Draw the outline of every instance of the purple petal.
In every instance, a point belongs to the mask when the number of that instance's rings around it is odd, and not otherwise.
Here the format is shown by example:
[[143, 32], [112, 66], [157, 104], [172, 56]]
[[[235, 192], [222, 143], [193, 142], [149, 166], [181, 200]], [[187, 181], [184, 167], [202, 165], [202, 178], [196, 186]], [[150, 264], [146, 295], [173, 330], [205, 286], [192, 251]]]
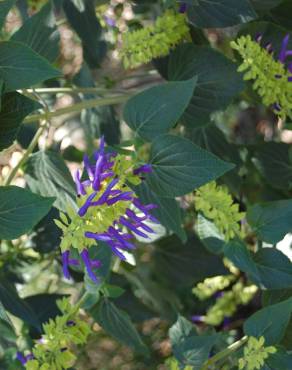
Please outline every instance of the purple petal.
[[148, 236], [146, 234], [139, 230], [134, 225], [129, 222], [122, 216], [121, 218], [120, 216], [120, 223], [131, 230], [136, 234], [144, 238], [148, 238]]
[[76, 259], [69, 259], [69, 265], [78, 266], [80, 264], [78, 260]]
[[292, 82], [292, 76], [291, 76], [289, 77], [288, 78], [288, 82]]
[[113, 242], [109, 242], [108, 244], [109, 244], [113, 253], [122, 260], [125, 261], [126, 259], [126, 257], [120, 252], [116, 246], [117, 244]]
[[63, 252], [62, 255], [63, 274], [66, 279], [70, 279], [69, 264], [69, 255], [70, 253], [68, 249], [67, 251]]
[[154, 230], [147, 225], [141, 222], [137, 223], [134, 225], [137, 227], [141, 227], [141, 228], [149, 233], [154, 233]]
[[74, 178], [76, 186], [76, 188], [78, 196], [83, 195], [87, 194], [86, 193], [86, 192], [82, 183], [80, 179], [80, 173], [78, 169], [75, 173]]
[[94, 177], [92, 187], [93, 185], [93, 189], [97, 191], [98, 190], [100, 189], [100, 182], [101, 168], [104, 160], [103, 156], [100, 156], [96, 162]]
[[258, 43], [260, 43], [262, 39], [263, 35], [262, 33], [257, 33], [255, 36], [255, 41]]
[[284, 63], [286, 58], [287, 46], [288, 48], [289, 39], [290, 37], [288, 33], [284, 38], [282, 42], [282, 45], [281, 50], [279, 54], [278, 60], [282, 63]]
[[193, 315], [191, 318], [192, 321], [195, 322], [204, 322], [204, 316], [202, 315]]
[[134, 192], [126, 192], [124, 193], [123, 193], [113, 198], [107, 200], [107, 204], [110, 205], [114, 204], [119, 201], [129, 201], [133, 199], [132, 197], [133, 193]]
[[104, 204], [107, 200], [113, 187], [117, 184], [119, 180], [118, 178], [114, 178], [108, 185], [106, 189], [99, 199], [98, 200], [98, 201], [92, 203], [92, 205], [100, 205]]
[[179, 13], [185, 13], [187, 10], [187, 4], [186, 3], [182, 3], [179, 8]]
[[20, 361], [22, 365], [25, 365], [27, 361], [25, 356], [20, 352], [17, 352], [16, 357], [18, 361]]
[[99, 283], [99, 281], [92, 270], [92, 263], [90, 259], [88, 250], [87, 249], [83, 249], [83, 250], [80, 254], [84, 262], [88, 275], [93, 282], [97, 284]]
[[127, 248], [129, 249], [133, 249], [136, 247], [131, 243], [130, 243], [123, 238], [123, 234], [119, 234], [119, 232], [112, 227], [109, 227], [108, 232], [123, 245]]
[[85, 232], [85, 237], [94, 239], [100, 241], [107, 242], [112, 239], [111, 238], [109, 235], [105, 234], [100, 234], [89, 232]]
[[134, 220], [134, 221], [139, 222], [143, 221], [147, 219], [147, 216], [144, 216], [140, 217], [135, 214], [135, 212], [129, 209], [126, 210], [126, 215]]
[[81, 217], [83, 217], [86, 213], [88, 209], [90, 206], [94, 205], [95, 202], [91, 202], [97, 194], [97, 192], [94, 192], [90, 195], [89, 195], [83, 206], [79, 209], [78, 214]]
[[152, 166], [150, 164], [146, 164], [136, 169], [134, 169], [133, 174], [135, 175], [139, 175], [141, 173], [151, 173], [152, 171]]

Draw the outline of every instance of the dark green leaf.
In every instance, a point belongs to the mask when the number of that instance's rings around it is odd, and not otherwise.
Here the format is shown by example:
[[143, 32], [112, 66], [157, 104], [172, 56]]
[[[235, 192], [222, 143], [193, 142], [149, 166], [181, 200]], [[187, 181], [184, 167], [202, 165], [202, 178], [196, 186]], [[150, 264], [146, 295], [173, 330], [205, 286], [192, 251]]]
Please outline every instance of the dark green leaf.
[[42, 106], [40, 104], [16, 92], [3, 94], [2, 99], [0, 115], [0, 119], [1, 123], [0, 128], [0, 151], [10, 146], [16, 138], [20, 129], [23, 119], [29, 114], [37, 109], [38, 109]]
[[185, 287], [191, 288], [197, 283], [207, 277], [226, 274], [227, 271], [222, 262], [221, 258], [209, 252], [205, 248], [197, 237], [193, 236], [188, 239], [187, 243], [183, 244], [176, 236], [170, 236], [172, 237], [165, 238], [158, 242], [152, 257], [153, 269], [157, 279], [163, 281], [173, 289], [179, 289]]
[[52, 319], [56, 316], [61, 313], [58, 307], [57, 308], [56, 300], [61, 299], [65, 296], [58, 294], [36, 294], [38, 295], [29, 296], [24, 299], [24, 303], [25, 301], [36, 313], [37, 318], [41, 324], [47, 322], [51, 317]]
[[111, 302], [108, 299], [104, 298], [98, 303], [99, 304], [90, 311], [93, 317], [106, 332], [122, 343], [140, 353], [147, 354], [147, 348], [141, 339], [136, 329], [132, 323], [128, 315], [123, 311], [119, 309]]
[[59, 33], [55, 25], [55, 19], [52, 11], [52, 7], [50, 3], [48, 3], [37, 13], [28, 19], [19, 30], [12, 35], [11, 40], [20, 42], [28, 46], [37, 53], [45, 58], [51, 62], [54, 62], [57, 58], [59, 54]]
[[238, 241], [232, 241], [225, 245], [224, 250], [225, 256], [233, 262], [235, 266], [247, 274], [252, 281], [261, 287], [268, 289], [288, 289], [292, 287], [292, 265], [290, 261], [283, 253], [278, 250], [269, 248], [265, 248], [252, 256], [251, 252], [249, 252], [244, 244]]
[[40, 323], [35, 313], [31, 307], [22, 299], [18, 295], [13, 285], [1, 278], [0, 287], [0, 300], [7, 311], [14, 315], [14, 316], [18, 317], [25, 322], [31, 325], [36, 329], [40, 330]]
[[4, 25], [6, 17], [9, 11], [12, 7], [15, 4], [16, 0], [5, 0], [0, 2], [0, 29], [1, 27], [1, 30]]
[[218, 339], [220, 337], [217, 335], [202, 335], [198, 336], [192, 324], [182, 317], [180, 316], [175, 324], [170, 328], [169, 333], [174, 355], [179, 362], [181, 366], [191, 365], [198, 369], [202, 366], [204, 362], [208, 359], [211, 349]]
[[269, 356], [265, 362], [269, 367], [268, 370], [288, 370], [292, 369], [292, 354], [284, 351], [283, 349], [277, 349], [277, 352]]
[[151, 152], [151, 163], [153, 168], [153, 172], [147, 176], [147, 182], [151, 189], [158, 195], [162, 197], [171, 197], [180, 196], [190, 192], [199, 187], [221, 176], [226, 172], [233, 168], [233, 164], [225, 162], [208, 152], [191, 143], [190, 141], [181, 137], [170, 135], [162, 135], [153, 141]]
[[182, 44], [170, 55], [168, 71], [170, 80], [185, 80], [197, 76], [198, 78], [197, 86], [192, 99], [182, 119], [185, 124], [191, 127], [197, 127], [205, 124], [209, 122], [209, 118], [211, 113], [218, 110], [224, 110], [231, 102], [244, 88], [242, 77], [237, 71], [237, 65], [228, 59], [222, 54], [208, 47], [199, 47], [192, 44]]
[[54, 219], [59, 219], [59, 212], [56, 208], [52, 207], [48, 214], [34, 227], [33, 231], [33, 235], [31, 240], [32, 244], [32, 247], [42, 254], [51, 252], [59, 247], [61, 239], [62, 231], [55, 225]]
[[63, 5], [64, 10], [68, 20], [73, 29], [74, 29], [80, 38], [81, 39], [84, 53], [84, 57], [89, 66], [92, 68], [98, 67], [104, 57], [106, 53], [106, 43], [101, 39], [102, 33], [102, 28], [96, 16], [95, 9], [94, 0], [88, 0], [84, 2], [84, 10], [82, 11], [75, 7], [71, 0], [64, 0]]
[[169, 82], [152, 87], [135, 96], [128, 101], [124, 110], [124, 118], [126, 122], [137, 135], [146, 140], [152, 140], [159, 135], [166, 133], [175, 125], [187, 107], [193, 94], [197, 81], [196, 77], [187, 81], [177, 82]]
[[237, 24], [246, 23], [258, 17], [248, 0], [187, 0], [186, 2], [190, 5], [187, 12], [190, 22], [196, 26], [202, 28], [223, 28], [233, 26]]
[[16, 186], [2, 186], [0, 189], [0, 239], [12, 240], [19, 237], [31, 229], [42, 218], [48, 213], [54, 200], [53, 198], [44, 198], [29, 191]]
[[6, 41], [0, 43], [0, 78], [4, 80], [5, 84], [5, 91], [11, 91], [29, 87], [38, 83], [60, 76], [60, 72], [54, 68], [43, 58], [28, 47], [18, 42]]
[[258, 311], [249, 318], [244, 324], [244, 331], [246, 335], [257, 337], [264, 336], [266, 344], [270, 345], [279, 343], [285, 334], [286, 328], [289, 322], [292, 310], [292, 298], [284, 301], [277, 304], [266, 307]]
[[154, 208], [151, 213], [160, 221], [163, 226], [172, 231], [180, 238], [183, 242], [186, 241], [186, 234], [182, 226], [182, 212], [179, 207], [175, 199], [168, 198], [164, 198], [160, 197], [153, 192], [149, 187], [146, 182], [142, 182], [139, 186], [135, 187], [135, 191], [141, 200], [143, 204], [154, 204], [158, 206], [155, 210]]
[[278, 242], [283, 239], [286, 234], [292, 230], [292, 200], [280, 200], [278, 201], [268, 202], [257, 204], [253, 206], [248, 208], [247, 217], [248, 222], [254, 231], [260, 239], [266, 242], [274, 244]]
[[71, 205], [75, 196], [75, 187], [70, 173], [62, 157], [57, 153], [50, 151], [39, 151], [30, 157], [25, 167], [25, 178], [31, 190], [44, 196], [54, 196], [57, 198], [54, 204], [57, 208], [64, 210], [69, 202]]
[[287, 29], [292, 30], [292, 24], [291, 15], [290, 17], [292, 10], [292, 4], [290, 0], [285, 0], [280, 3], [279, 6], [274, 9], [273, 10], [270, 14], [273, 20], [280, 24], [282, 27], [286, 27]]
[[267, 182], [274, 187], [282, 189], [291, 189], [292, 185], [292, 164], [291, 159], [289, 155], [289, 149], [292, 147], [288, 144], [280, 143], [269, 142], [271, 143], [266, 143], [256, 152], [255, 157], [255, 162], [260, 172]]
[[267, 10], [275, 7], [280, 4], [283, 0], [251, 0], [251, 2], [256, 10]]

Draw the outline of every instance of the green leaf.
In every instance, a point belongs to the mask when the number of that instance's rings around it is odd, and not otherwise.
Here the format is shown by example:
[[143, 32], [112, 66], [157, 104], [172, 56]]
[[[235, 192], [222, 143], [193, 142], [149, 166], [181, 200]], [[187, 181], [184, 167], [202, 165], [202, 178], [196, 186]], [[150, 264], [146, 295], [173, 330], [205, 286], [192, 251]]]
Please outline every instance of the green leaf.
[[12, 7], [15, 4], [16, 0], [2, 0], [0, 3], [0, 29], [1, 27], [1, 30], [4, 25], [6, 18], [7, 15], [9, 11]]
[[244, 88], [244, 83], [241, 76], [237, 71], [237, 65], [223, 55], [219, 52], [206, 46], [201, 47], [190, 44], [182, 44], [175, 49], [170, 55], [168, 69], [168, 76], [170, 80], [187, 80], [197, 75], [198, 81], [195, 91], [188, 108], [182, 118], [183, 123], [192, 127], [196, 127], [204, 125], [209, 122], [209, 118], [211, 113], [218, 110], [224, 110], [232, 101]]
[[289, 154], [289, 150], [291, 149], [291, 145], [283, 143], [279, 143], [269, 142], [271, 143], [266, 143], [259, 148], [256, 152], [254, 160], [257, 167], [267, 183], [276, 188], [287, 190], [292, 188], [292, 163], [291, 158]]
[[246, 335], [257, 337], [264, 336], [267, 345], [271, 345], [279, 343], [285, 334], [286, 328], [289, 322], [292, 310], [292, 298], [289, 299], [274, 305], [269, 306], [262, 309], [258, 311], [249, 318], [244, 324], [244, 331]]
[[280, 200], [278, 201], [260, 203], [248, 208], [247, 216], [247, 220], [250, 225], [259, 238], [264, 241], [270, 243], [274, 244], [282, 240], [287, 233], [291, 232], [292, 228], [292, 200]]
[[221, 176], [226, 172], [233, 168], [233, 164], [225, 162], [208, 152], [191, 143], [190, 141], [181, 137], [170, 135], [162, 135], [153, 141], [151, 151], [151, 163], [153, 168], [153, 172], [147, 176], [147, 183], [151, 189], [158, 195], [162, 197], [174, 197], [184, 195], [205, 184]]
[[73, 180], [69, 171], [62, 157], [58, 153], [50, 151], [39, 151], [31, 156], [27, 162], [25, 168], [25, 178], [29, 187], [32, 191], [40, 194], [44, 196], [56, 196], [56, 201], [54, 204], [57, 208], [66, 211], [66, 207], [68, 203], [72, 205], [75, 198], [75, 188]]
[[141, 200], [143, 204], [148, 204], [152, 203], [158, 206], [157, 208], [152, 210], [151, 212], [161, 223], [165, 227], [169, 230], [173, 231], [184, 243], [187, 238], [186, 234], [182, 226], [183, 221], [182, 218], [182, 212], [177, 203], [175, 199], [168, 198], [164, 198], [160, 197], [151, 190], [146, 182], [142, 182], [139, 186], [135, 187], [135, 192]]
[[223, 253], [223, 249], [225, 244], [224, 236], [220, 233], [215, 224], [211, 221], [205, 218], [203, 215], [199, 214], [197, 219], [196, 226], [195, 224], [197, 234], [202, 242], [209, 251], [216, 254], [219, 254]]
[[177, 290], [184, 288], [192, 288], [194, 285], [208, 277], [220, 275], [225, 275], [228, 271], [225, 267], [220, 257], [209, 252], [195, 235], [189, 237], [187, 242], [183, 244], [177, 237], [173, 236], [164, 238], [157, 243], [156, 244], [152, 257], [153, 273], [158, 281], [162, 281], [172, 289]]
[[82, 11], [75, 6], [71, 0], [63, 0], [63, 8], [65, 12], [67, 18], [71, 26], [76, 32], [80, 38], [82, 42], [84, 57], [86, 61], [91, 68], [95, 68], [99, 66], [103, 59], [106, 53], [106, 43], [102, 39], [102, 28], [96, 15], [95, 8], [95, 4], [93, 0], [88, 0], [84, 1], [84, 8]]
[[16, 290], [12, 284], [2, 278], [1, 277], [0, 288], [0, 300], [7, 311], [19, 318], [25, 322], [31, 325], [36, 329], [40, 330], [40, 323], [35, 313], [31, 307], [22, 299], [18, 295]]
[[175, 324], [170, 328], [169, 332], [169, 336], [171, 341], [173, 352], [175, 357], [179, 362], [181, 366], [193, 365], [198, 370], [202, 365], [207, 360], [211, 350], [214, 345], [219, 338], [219, 335], [202, 335], [198, 336], [196, 332], [193, 328], [192, 324], [182, 317], [180, 316]]
[[251, 0], [251, 2], [253, 6], [256, 10], [267, 10], [275, 7], [280, 4], [283, 0]]
[[292, 23], [290, 15], [291, 15], [292, 9], [292, 4], [290, 0], [285, 0], [280, 3], [279, 6], [274, 9], [273, 10], [270, 14], [272, 18], [275, 22], [280, 24], [282, 27], [286, 27], [287, 29], [292, 30]]
[[0, 189], [0, 239], [10, 240], [15, 239], [27, 232], [43, 217], [48, 213], [54, 200], [53, 198], [44, 198], [29, 191], [16, 186], [2, 186]]
[[292, 265], [289, 259], [281, 252], [275, 249], [265, 248], [252, 256], [252, 255], [243, 243], [239, 241], [232, 241], [224, 246], [224, 254], [233, 264], [248, 275], [251, 280], [262, 288], [271, 289], [287, 289], [292, 288]]
[[52, 11], [52, 5], [48, 3], [37, 13], [28, 19], [11, 37], [11, 41], [15, 41], [23, 43], [29, 47], [37, 53], [51, 62], [54, 62], [57, 58], [59, 54], [59, 33], [55, 25], [55, 19], [54, 15]]
[[106, 298], [102, 298], [98, 305], [91, 310], [91, 313], [93, 317], [104, 330], [110, 335], [125, 345], [130, 347], [139, 353], [146, 354], [148, 352], [147, 348], [141, 339], [136, 329], [132, 323], [128, 315], [123, 311], [119, 309], [110, 301]]
[[124, 110], [124, 120], [137, 135], [146, 140], [152, 140], [161, 134], [167, 133], [177, 122], [187, 107], [193, 94], [197, 81], [196, 77], [189, 80], [180, 82], [169, 82], [149, 88], [130, 99], [127, 103]]
[[18, 42], [6, 41], [0, 43], [0, 78], [4, 80], [5, 84], [5, 91], [12, 91], [23, 88], [27, 88], [38, 83], [60, 76], [60, 72], [54, 68], [43, 58], [28, 47]]
[[3, 94], [2, 98], [0, 116], [1, 125], [0, 128], [0, 151], [12, 145], [18, 134], [23, 120], [26, 116], [37, 109], [38, 109], [42, 106], [37, 102], [32, 100], [16, 92]]
[[[277, 348], [277, 352], [273, 354], [269, 355], [269, 356], [265, 361], [266, 365], [267, 363], [268, 369], [266, 370], [288, 370], [292, 369], [292, 354], [287, 352], [282, 349]], [[265, 370], [267, 369], [262, 369]]]
[[198, 28], [223, 28], [249, 22], [258, 17], [250, 3], [249, 0], [189, 0], [185, 1], [190, 5], [187, 12], [189, 21]]

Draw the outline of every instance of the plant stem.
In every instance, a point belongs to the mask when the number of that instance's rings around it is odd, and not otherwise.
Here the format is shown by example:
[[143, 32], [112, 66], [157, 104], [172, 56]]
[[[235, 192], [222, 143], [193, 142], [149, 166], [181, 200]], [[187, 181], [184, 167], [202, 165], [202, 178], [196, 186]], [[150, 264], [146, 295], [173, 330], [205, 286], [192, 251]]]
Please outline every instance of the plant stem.
[[218, 353], [209, 359], [202, 368], [201, 370], [207, 370], [212, 369], [214, 364], [219, 361], [227, 357], [234, 352], [235, 352], [248, 341], [248, 336], [244, 336], [239, 340], [232, 344], [228, 347], [222, 351]]
[[23, 156], [15, 167], [11, 169], [11, 170], [3, 184], [6, 186], [9, 185], [14, 178], [18, 171], [24, 163], [25, 163], [29, 156], [33, 151], [38, 143], [38, 141], [40, 137], [43, 133], [46, 127], [45, 123], [39, 127], [39, 128], [36, 133], [27, 149]]
[[76, 87], [59, 87], [57, 88], [45, 88], [25, 89], [19, 90], [19, 92], [24, 93], [32, 93], [34, 92], [40, 94], [56, 94], [61, 93], [76, 94], [85, 93], [83, 94], [89, 93], [87, 94], [94, 93], [100, 94], [107, 93], [121, 93], [125, 91], [122, 89], [117, 89], [113, 91], [105, 88], [91, 87], [82, 87], [84, 88]]
[[85, 109], [103, 106], [112, 105], [124, 102], [133, 94], [124, 94], [122, 95], [112, 96], [108, 97], [85, 100], [70, 106], [53, 111], [36, 114], [28, 116], [24, 121], [24, 123], [32, 123], [39, 120], [45, 120], [47, 121], [54, 117], [72, 113], [78, 113]]

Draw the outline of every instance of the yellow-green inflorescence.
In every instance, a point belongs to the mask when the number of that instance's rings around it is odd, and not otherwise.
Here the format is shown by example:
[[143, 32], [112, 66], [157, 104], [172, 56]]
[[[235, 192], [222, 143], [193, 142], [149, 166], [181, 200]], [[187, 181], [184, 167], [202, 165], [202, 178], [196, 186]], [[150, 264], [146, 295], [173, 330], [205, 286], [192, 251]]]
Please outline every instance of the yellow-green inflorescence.
[[223, 186], [217, 186], [215, 182], [211, 182], [196, 190], [195, 198], [194, 198], [196, 210], [201, 212], [204, 216], [214, 222], [220, 233], [224, 235], [226, 242], [236, 236], [242, 236], [239, 223], [245, 216], [245, 213], [239, 211], [239, 205], [234, 203], [232, 196], [229, 193], [227, 187]]
[[284, 119], [288, 116], [292, 119], [292, 86], [291, 81], [292, 73], [286, 68], [284, 63], [274, 59], [270, 49], [263, 48], [260, 44], [252, 39], [250, 35], [242, 36], [235, 41], [231, 41], [231, 47], [238, 51], [244, 62], [238, 68], [238, 72], [244, 72], [244, 80], [252, 80], [254, 90], [261, 96], [263, 104], [274, 109], [275, 113]]
[[44, 333], [40, 339], [36, 341], [35, 345], [32, 351], [33, 355], [33, 359], [29, 360], [25, 365], [26, 370], [59, 370], [68, 369], [72, 367], [76, 361], [76, 357], [72, 350], [72, 346], [81, 345], [86, 343], [91, 331], [89, 324], [82, 320], [80, 318], [78, 314], [79, 309], [78, 306], [72, 306], [68, 300], [65, 298], [57, 303], [62, 315], [48, 321], [50, 322], [43, 325], [43, 329]]
[[[80, 253], [85, 247], [90, 247], [93, 243], [93, 241], [85, 236], [85, 232], [101, 233], [106, 231], [120, 216], [125, 214], [126, 210], [131, 206], [131, 201], [113, 203], [110, 207], [105, 203], [95, 207], [89, 208], [84, 216], [80, 217], [76, 211], [72, 206], [68, 205], [66, 210], [67, 214], [60, 212], [60, 220], [54, 220], [56, 224], [63, 232], [60, 246], [62, 253], [71, 247], [76, 248]], [[114, 189], [121, 189], [125, 192], [129, 192], [132, 190], [124, 183], [127, 181], [134, 185], [138, 185], [141, 181], [140, 177], [133, 174], [134, 163], [130, 159], [118, 154], [113, 170], [119, 180]], [[85, 188], [86, 194], [80, 195], [76, 199], [77, 206], [80, 208], [88, 197], [92, 191], [90, 188]], [[92, 201], [95, 201], [106, 188], [111, 180], [109, 179], [102, 182], [100, 191]]]
[[187, 24], [185, 14], [178, 13], [172, 10], [167, 10], [162, 16], [158, 17], [154, 24], [135, 31], [125, 33], [122, 37], [122, 46], [121, 55], [125, 68], [133, 68], [149, 62], [155, 58], [166, 56], [170, 51], [174, 47], [185, 39], [189, 39], [189, 28]]
[[[234, 283], [236, 276], [232, 275], [226, 275], [224, 276], [217, 276], [205, 279], [204, 281], [200, 283], [193, 289], [193, 293], [201, 300], [203, 301], [214, 296], [216, 297], [216, 301], [214, 305], [206, 311], [206, 315], [199, 319], [207, 324], [216, 326], [221, 324], [225, 318], [228, 318], [234, 315], [239, 305], [246, 305], [252, 300], [258, 289], [255, 285], [245, 285], [240, 281]], [[229, 288], [231, 284], [233, 284], [229, 290], [223, 290]]]
[[265, 363], [265, 361], [269, 356], [277, 351], [275, 347], [271, 346], [265, 347], [265, 340], [263, 336], [258, 339], [254, 337], [249, 337], [248, 342], [244, 349], [244, 354], [243, 358], [239, 359], [238, 366], [239, 370], [258, 370], [262, 368]]

